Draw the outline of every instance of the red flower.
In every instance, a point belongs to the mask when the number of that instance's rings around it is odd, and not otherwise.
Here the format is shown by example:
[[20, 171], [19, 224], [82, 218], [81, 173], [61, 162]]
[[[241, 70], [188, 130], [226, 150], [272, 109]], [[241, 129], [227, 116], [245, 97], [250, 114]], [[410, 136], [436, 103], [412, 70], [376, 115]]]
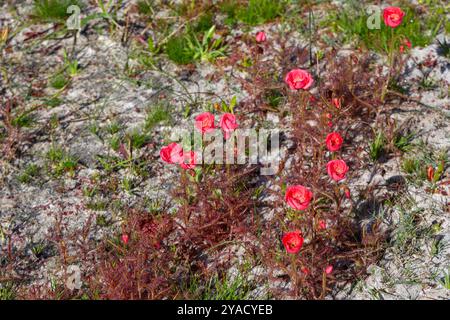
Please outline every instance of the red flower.
[[331, 274], [333, 270], [333, 266], [332, 265], [328, 265], [325, 269], [325, 273], [327, 274]]
[[341, 107], [341, 102], [339, 98], [333, 98], [332, 101], [333, 105], [338, 109], [342, 108]]
[[399, 46], [401, 47], [399, 49], [401, 53], [403, 53], [406, 45], [410, 50], [412, 47], [412, 45], [410, 41], [406, 38], [403, 40], [403, 44]]
[[287, 188], [285, 196], [285, 200], [290, 207], [297, 210], [304, 210], [308, 207], [311, 200], [313, 196], [312, 192], [307, 188], [303, 186], [299, 185], [295, 185]]
[[180, 166], [184, 169], [194, 169], [197, 163], [196, 160], [197, 155], [196, 154], [194, 151], [190, 151], [188, 152], [184, 152], [183, 155], [183, 160], [180, 164]]
[[257, 33], [256, 36], [256, 41], [259, 42], [265, 42], [266, 40], [266, 36], [265, 32], [261, 31]]
[[407, 47], [411, 49], [412, 47], [412, 46], [411, 42], [407, 39], [406, 40], [405, 38], [404, 43]]
[[318, 229], [321, 230], [325, 230], [326, 228], [326, 221], [324, 220], [319, 220], [318, 223]]
[[434, 168], [431, 166], [430, 165], [427, 169], [427, 178], [429, 182], [430, 180], [430, 182], [434, 180]]
[[128, 234], [122, 234], [121, 239], [122, 241], [125, 245], [128, 244], [129, 240], [129, 238]]
[[300, 69], [294, 69], [287, 73], [285, 77], [285, 82], [289, 85], [290, 89], [295, 90], [303, 89], [305, 90], [309, 88], [310, 88], [314, 81], [313, 80], [311, 76], [307, 71]]
[[383, 10], [383, 15], [384, 23], [388, 26], [392, 28], [396, 28], [397, 27], [402, 23], [402, 20], [405, 14], [399, 7], [388, 7]]
[[173, 164], [174, 163], [179, 163], [182, 161], [183, 153], [182, 147], [176, 143], [172, 143], [167, 146], [162, 148], [160, 151], [160, 156], [163, 161], [167, 163]]
[[225, 137], [225, 139], [228, 139], [231, 135], [231, 134], [238, 126], [237, 121], [236, 123], [236, 118], [233, 114], [229, 113], [224, 113], [221, 118], [220, 121], [220, 126], [222, 129], [224, 133]]
[[328, 162], [327, 166], [327, 170], [329, 175], [333, 180], [338, 181], [344, 179], [347, 172], [349, 168], [343, 160], [332, 160]]
[[343, 143], [343, 139], [341, 135], [340, 134], [336, 132], [331, 132], [333, 133], [328, 134], [326, 138], [326, 143], [328, 150], [332, 152], [337, 151], [340, 149]]
[[302, 236], [300, 231], [296, 230], [298, 231], [289, 232], [284, 235], [282, 239], [282, 242], [285, 248], [288, 253], [295, 254], [299, 252], [303, 244], [304, 240]]
[[310, 274], [310, 270], [306, 267], [304, 267], [300, 270], [306, 275], [309, 275]]
[[209, 112], [204, 112], [196, 117], [195, 120], [195, 126], [199, 131], [203, 133], [208, 132], [214, 129], [215, 127], [214, 123], [215, 119], [214, 120], [214, 115]]

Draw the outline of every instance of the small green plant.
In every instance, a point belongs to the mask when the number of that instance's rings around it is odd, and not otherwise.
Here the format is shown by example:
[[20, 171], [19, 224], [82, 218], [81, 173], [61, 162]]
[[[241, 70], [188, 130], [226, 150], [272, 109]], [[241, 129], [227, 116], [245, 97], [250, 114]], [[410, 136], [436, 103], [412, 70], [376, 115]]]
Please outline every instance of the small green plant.
[[138, 12], [141, 14], [146, 15], [153, 15], [154, 13], [154, 1], [152, 0], [139, 0], [137, 3]]
[[26, 112], [20, 115], [19, 115], [13, 119], [11, 123], [15, 126], [21, 128], [28, 128], [32, 126], [35, 120], [32, 114]]
[[94, 187], [88, 186], [83, 186], [82, 192], [83, 190], [83, 196], [90, 198], [92, 198], [96, 195], [98, 191], [97, 187], [93, 186]]
[[2, 282], [4, 283], [0, 283], [0, 300], [14, 300], [16, 297], [16, 290], [15, 285], [11, 282]]
[[155, 126], [158, 124], [167, 122], [171, 119], [170, 114], [166, 106], [164, 106], [159, 104], [149, 108], [145, 121], [145, 128], [146, 130], [150, 130]]
[[408, 179], [416, 184], [420, 185], [427, 180], [433, 184], [439, 181], [449, 162], [447, 154], [445, 150], [437, 150], [435, 151], [427, 149], [423, 142], [419, 142], [417, 148], [414, 148], [415, 154], [404, 158], [401, 164], [401, 170], [408, 175]]
[[204, 32], [210, 29], [214, 24], [213, 17], [212, 13], [208, 12], [203, 14], [198, 18], [198, 19], [194, 25], [193, 30], [195, 33]]
[[65, 50], [63, 55], [64, 59], [64, 62], [67, 73], [70, 77], [75, 77], [79, 72], [78, 65], [78, 61], [75, 59], [70, 59], [66, 51]]
[[62, 105], [62, 100], [56, 97], [53, 97], [44, 101], [44, 104], [49, 107], [52, 108], [59, 106], [61, 103]]
[[70, 15], [70, 13], [67, 13], [67, 8], [72, 5], [75, 5], [81, 8], [83, 7], [82, 1], [76, 0], [34, 0], [34, 4], [33, 17], [39, 21], [44, 22], [63, 23]]
[[62, 160], [63, 156], [64, 158], [64, 153], [62, 149], [57, 147], [51, 147], [47, 153], [47, 158], [52, 162], [56, 162]]
[[89, 201], [86, 205], [87, 208], [94, 211], [105, 211], [108, 207], [109, 203], [110, 202], [104, 199], [96, 199]]
[[243, 22], [249, 25], [256, 25], [265, 23], [274, 19], [282, 15], [285, 5], [285, 1], [259, 0], [249, 0], [247, 8], [241, 8], [238, 13], [238, 18]]
[[197, 276], [192, 277], [187, 290], [191, 295], [197, 299], [204, 300], [243, 300], [247, 298], [250, 290], [250, 283], [241, 275], [237, 275], [232, 279], [229, 277], [225, 276], [221, 279], [217, 274], [209, 278], [205, 283]]
[[221, 106], [222, 111], [228, 113], [234, 113], [234, 107], [236, 106], [237, 102], [237, 97], [235, 96], [233, 96], [230, 100], [229, 104], [224, 101], [222, 101]]
[[438, 283], [445, 288], [445, 289], [450, 290], [450, 269], [449, 269], [444, 276], [440, 279], [438, 279]]
[[268, 91], [265, 96], [265, 99], [270, 107], [277, 109], [281, 102], [282, 103], [284, 99], [284, 98], [283, 94], [278, 90], [276, 89], [272, 89]]
[[[100, 10], [101, 10], [100, 17], [104, 19], [110, 23], [114, 26], [120, 29], [120, 25], [116, 22], [117, 12], [121, 5], [122, 1], [104, 0], [97, 0], [97, 3]], [[97, 14], [95, 14], [91, 16], [86, 18], [88, 20], [97, 18]]]
[[373, 140], [369, 146], [369, 152], [370, 158], [374, 161], [378, 160], [385, 151], [386, 138], [383, 132], [379, 131], [376, 135], [374, 140]]
[[226, 15], [226, 17], [224, 23], [229, 26], [233, 26], [238, 22], [237, 13], [239, 7], [236, 1], [230, 0], [220, 3], [219, 8], [222, 13]]
[[209, 30], [205, 31], [201, 40], [194, 34], [190, 37], [187, 38], [187, 43], [188, 47], [187, 50], [191, 52], [193, 59], [203, 62], [214, 62], [217, 58], [225, 56], [226, 50], [226, 45], [225, 47], [222, 42], [224, 40], [221, 38], [214, 39], [215, 30], [215, 26], [212, 26]]
[[161, 212], [162, 204], [160, 199], [146, 199], [145, 201], [145, 205], [148, 210], [150, 214], [157, 214]]
[[121, 184], [122, 190], [123, 190], [129, 194], [132, 194], [134, 187], [134, 183], [133, 179], [128, 177], [124, 177]]
[[50, 163], [51, 169], [55, 176], [60, 176], [65, 173], [69, 173], [70, 176], [73, 176], [78, 165], [78, 161], [77, 158], [65, 152], [59, 147], [51, 147], [48, 152], [46, 156]]
[[424, 77], [419, 83], [419, 87], [424, 90], [429, 91], [427, 90], [432, 90], [438, 86], [435, 80], [431, 78], [427, 77]]
[[39, 258], [44, 252], [45, 248], [46, 247], [44, 243], [37, 243], [39, 244], [34, 245], [31, 250], [35, 257]]
[[51, 80], [50, 84], [54, 89], [58, 89], [58, 90], [62, 89], [69, 83], [69, 79], [67, 77], [64, 73], [58, 73], [58, 74], [54, 76]]
[[414, 137], [414, 134], [403, 135], [399, 133], [395, 135], [393, 143], [395, 147], [399, 150], [403, 152], [409, 152], [412, 148], [412, 144], [411, 144]]
[[409, 247], [413, 248], [415, 246], [410, 246], [415, 240], [419, 238], [421, 231], [418, 225], [419, 217], [421, 210], [417, 209], [410, 209], [400, 208], [399, 212], [400, 218], [398, 225], [394, 233], [394, 243], [395, 247], [401, 250], [409, 250]]
[[246, 6], [243, 6], [241, 2], [234, 0], [227, 1], [224, 1], [219, 7], [222, 12], [227, 16], [225, 22], [228, 25], [233, 25], [240, 21], [248, 25], [254, 26], [257, 25], [262, 24], [275, 19], [283, 14], [285, 10], [287, 2], [285, 1], [257, 0], [249, 0]]
[[74, 173], [78, 165], [78, 161], [75, 157], [68, 155], [67, 155], [56, 165], [55, 170], [56, 175], [62, 175], [63, 173], [68, 172], [71, 177]]
[[441, 240], [443, 240], [439, 237], [434, 237], [431, 244], [430, 252], [432, 256], [436, 256], [441, 252], [442, 252], [444, 245]]
[[38, 176], [40, 169], [38, 165], [34, 164], [29, 164], [21, 174], [19, 175], [18, 180], [22, 183], [29, 183], [34, 177]]
[[411, 175], [416, 173], [419, 172], [421, 166], [421, 162], [417, 159], [413, 158], [407, 158], [403, 160], [401, 167], [404, 172]]
[[110, 122], [106, 128], [106, 130], [109, 134], [114, 135], [118, 133], [122, 130], [123, 126], [118, 122], [116, 121], [112, 121], [111, 124]]
[[215, 32], [215, 26], [213, 25], [207, 30], [200, 34], [195, 31], [196, 26], [188, 25], [185, 33], [171, 38], [166, 42], [165, 51], [169, 58], [171, 60], [178, 64], [188, 64], [197, 61], [205, 62], [206, 61], [215, 62], [213, 61], [220, 57], [225, 56], [227, 46], [223, 44], [223, 38], [214, 38]]
[[143, 147], [150, 139], [149, 135], [148, 135], [144, 132], [138, 130], [134, 130], [126, 134], [126, 138], [129, 142], [133, 149], [139, 149]]
[[109, 143], [112, 150], [117, 151], [119, 150], [121, 142], [121, 140], [120, 136], [116, 134], [111, 137]]
[[111, 224], [110, 223], [105, 215], [101, 214], [100, 214], [96, 216], [96, 224], [101, 227], [106, 227]]
[[165, 51], [169, 59], [176, 63], [181, 65], [193, 63], [194, 61], [193, 52], [186, 49], [188, 45], [187, 35], [181, 35], [170, 38], [167, 42], [165, 47]]
[[442, 43], [438, 38], [439, 47], [438, 50], [439, 54], [440, 54], [445, 57], [450, 59], [450, 43], [446, 41], [448, 40], [447, 39], [443, 39]]

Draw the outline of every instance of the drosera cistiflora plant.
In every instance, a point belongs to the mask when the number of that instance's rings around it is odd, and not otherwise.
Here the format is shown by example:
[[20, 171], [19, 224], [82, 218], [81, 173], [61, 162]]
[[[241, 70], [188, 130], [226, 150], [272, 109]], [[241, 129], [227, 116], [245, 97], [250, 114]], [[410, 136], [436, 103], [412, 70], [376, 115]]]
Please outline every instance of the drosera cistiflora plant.
[[[410, 88], [396, 72], [389, 80], [377, 75], [376, 62], [368, 58], [374, 51], [352, 50], [351, 57], [340, 59], [338, 43], [331, 49], [318, 42], [310, 62], [294, 36], [299, 28], [302, 35], [306, 10], [296, 2], [288, 1], [290, 17], [275, 1], [183, 1], [182, 5], [157, 7], [152, 0], [138, 0], [139, 22], [148, 23], [151, 29], [135, 30], [135, 3], [104, 1], [89, 2], [90, 9], [100, 9], [105, 23], [83, 24], [85, 33], [99, 31], [103, 40], [115, 42], [123, 35], [120, 52], [131, 50], [129, 68], [111, 69], [127, 76], [131, 95], [140, 99], [150, 91], [159, 91], [158, 104], [123, 110], [123, 94], [97, 117], [90, 116], [92, 103], [86, 103], [94, 75], [100, 75], [106, 88], [112, 79], [103, 76], [104, 64], [86, 63], [83, 54], [64, 57], [64, 63], [54, 75], [62, 74], [68, 82], [55, 82], [58, 94], [43, 100], [41, 91], [13, 98], [11, 117], [0, 108], [0, 151], [7, 150], [9, 140], [18, 148], [7, 160], [23, 155], [14, 177], [23, 183], [13, 183], [11, 187], [29, 191], [42, 181], [45, 191], [53, 191], [54, 181], [75, 183], [65, 196], [77, 199], [81, 192], [81, 210], [76, 217], [91, 213], [94, 227], [103, 229], [104, 241], [94, 243], [87, 227], [82, 232], [86, 252], [95, 252], [95, 259], [84, 259], [81, 254], [65, 251], [60, 243], [71, 245], [72, 235], [58, 234], [59, 256], [87, 268], [86, 283], [77, 293], [66, 291], [63, 279], [50, 279], [39, 298], [144, 299], [198, 298], [205, 299], [249, 299], [251, 289], [264, 287], [271, 298], [330, 298], [342, 283], [365, 279], [366, 265], [375, 264], [386, 246], [393, 246], [401, 255], [419, 243], [413, 237], [423, 237], [429, 230], [420, 226], [426, 214], [415, 210], [417, 203], [407, 208], [389, 242], [385, 240], [379, 216], [371, 217], [369, 224], [352, 219], [360, 210], [360, 201], [372, 201], [384, 205], [400, 195], [390, 183], [363, 188], [353, 182], [372, 160], [371, 171], [392, 173], [382, 158], [388, 154], [389, 160], [412, 161], [397, 172], [408, 178], [403, 188], [421, 188], [432, 197], [444, 195], [449, 163], [437, 154], [422, 155], [411, 132], [380, 124], [401, 101], [390, 99], [389, 91]], [[282, 141], [294, 163], [288, 157], [274, 179], [262, 179], [252, 172], [259, 167], [204, 165], [195, 162], [188, 146], [183, 144], [182, 156], [192, 162], [180, 164], [176, 156], [157, 160], [156, 148], [170, 142], [160, 126], [177, 126], [185, 109], [183, 123], [199, 117], [200, 108], [214, 115], [216, 127], [232, 133], [236, 126], [254, 125], [258, 128], [274, 128], [270, 116], [281, 116], [279, 126], [289, 132]], [[85, 162], [70, 154], [74, 137], [82, 139], [89, 131], [97, 137], [92, 151], [98, 162], [85, 168]], [[205, 69], [213, 71], [204, 79], [213, 86], [217, 78], [225, 84], [223, 92], [214, 92], [218, 100], [199, 101], [194, 85]], [[426, 248], [437, 262], [447, 250], [437, 231], [432, 238], [426, 238]], [[241, 256], [251, 261], [250, 269], [257, 267], [262, 274], [249, 283], [246, 272], [231, 273]], [[184, 63], [213, 62], [209, 65], [167, 66], [171, 40], [179, 38], [183, 43], [172, 52]], [[219, 38], [231, 47], [229, 59], [218, 60], [212, 55], [211, 44]], [[35, 142], [53, 147], [36, 169], [34, 155]], [[160, 86], [154, 75], [159, 67], [167, 73], [158, 72], [184, 87], [182, 92], [177, 85]], [[420, 284], [420, 275], [408, 264], [401, 273], [405, 280]], [[44, 263], [47, 258], [41, 245], [31, 243], [27, 251]], [[335, 4], [321, 2], [309, 3], [312, 10], [333, 8]], [[31, 113], [23, 112], [31, 101], [36, 99], [44, 103]], [[234, 108], [220, 106], [220, 102], [236, 94]], [[422, 85], [422, 89], [436, 89], [430, 76]], [[380, 103], [381, 83], [387, 84], [386, 98]], [[23, 145], [16, 132], [32, 134]], [[392, 208], [376, 211], [388, 220]], [[226, 3], [236, 4], [227, 14], [220, 5]], [[382, 298], [385, 290], [371, 289], [374, 297]], [[41, 36], [37, 35], [32, 45], [41, 50]], [[276, 289], [281, 279], [291, 290]], [[42, 77], [51, 88], [53, 77], [47, 74]], [[402, 25], [392, 31], [400, 36], [406, 26]], [[420, 175], [422, 187], [410, 182]], [[388, 193], [380, 197], [374, 191], [382, 188]], [[82, 92], [80, 101], [74, 101], [72, 95]], [[206, 38], [205, 33], [215, 27], [214, 35]], [[62, 91], [69, 82], [74, 92]], [[80, 77], [80, 67], [91, 77]], [[40, 290], [22, 290], [31, 296]], [[48, 108], [62, 105], [48, 114]], [[244, 253], [233, 252], [235, 245]], [[12, 67], [2, 63], [1, 70]], [[426, 10], [433, 1], [425, 1]], [[435, 225], [446, 227], [440, 220]], [[326, 249], [328, 254], [315, 254]], [[231, 113], [223, 121], [223, 113]], [[205, 129], [212, 129], [206, 120]], [[41, 86], [33, 81], [32, 88]], [[263, 29], [264, 37], [257, 36]], [[53, 29], [61, 31], [60, 24]]]

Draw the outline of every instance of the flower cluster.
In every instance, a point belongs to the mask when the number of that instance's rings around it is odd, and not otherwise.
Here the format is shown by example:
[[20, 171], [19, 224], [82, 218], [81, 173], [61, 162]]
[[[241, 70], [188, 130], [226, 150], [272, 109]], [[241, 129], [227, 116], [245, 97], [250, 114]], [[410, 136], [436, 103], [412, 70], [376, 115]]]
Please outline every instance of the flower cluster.
[[[215, 118], [213, 114], [209, 112], [204, 112], [196, 117], [195, 120], [196, 121], [195, 126], [202, 134], [210, 132], [216, 129], [215, 124]], [[238, 126], [235, 115], [231, 113], [225, 113], [220, 117], [219, 125], [223, 132], [225, 139], [229, 139], [232, 133]]]
[[[301, 185], [291, 185], [286, 188], [285, 195], [285, 203], [291, 208], [295, 210], [307, 210], [314, 198], [314, 194], [308, 187]], [[287, 73], [284, 80], [291, 90], [306, 90], [310, 88], [314, 82], [313, 78], [307, 71], [299, 69], [294, 69]], [[294, 254], [300, 252], [304, 242], [304, 238], [300, 229], [283, 234], [282, 241], [287, 253]], [[332, 180], [338, 182], [346, 178], [346, 174], [349, 169], [345, 161], [338, 159], [333, 155], [333, 159], [328, 162], [326, 166], [327, 173]], [[332, 153], [341, 150], [344, 140], [339, 132], [331, 132], [326, 136], [325, 145], [328, 151]], [[319, 218], [317, 225], [318, 230], [324, 230], [328, 227], [325, 220]], [[339, 98], [333, 98], [331, 102], [337, 109], [341, 109], [341, 102]], [[325, 268], [325, 274], [330, 274], [334, 267], [330, 265]], [[348, 188], [345, 188], [346, 197], [349, 198], [349, 193]], [[331, 114], [326, 114], [327, 119], [332, 119]], [[308, 275], [309, 270], [303, 272]], [[394, 21], [395, 17], [389, 18]]]
[[[187, 151], [183, 150], [182, 146], [174, 142], [164, 147], [160, 151], [160, 158], [165, 162], [171, 164], [179, 164], [182, 169], [194, 169], [197, 164], [197, 154], [193, 151]], [[215, 118], [213, 114], [209, 112], [205, 112], [195, 117], [195, 127], [203, 134], [211, 132], [216, 129], [215, 122]], [[225, 113], [220, 117], [219, 125], [224, 135], [225, 139], [229, 139], [234, 131], [238, 126], [235, 115], [231, 113]]]

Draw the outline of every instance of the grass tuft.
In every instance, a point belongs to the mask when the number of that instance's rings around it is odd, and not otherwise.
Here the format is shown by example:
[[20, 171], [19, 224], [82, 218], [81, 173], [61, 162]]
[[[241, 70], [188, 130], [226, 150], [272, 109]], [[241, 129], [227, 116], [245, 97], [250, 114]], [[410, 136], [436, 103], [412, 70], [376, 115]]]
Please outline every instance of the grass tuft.
[[370, 143], [369, 150], [370, 158], [374, 161], [378, 160], [382, 155], [385, 151], [386, 139], [382, 131], [378, 132], [371, 144]]
[[65, 21], [71, 14], [67, 13], [67, 8], [72, 5], [76, 5], [81, 8], [83, 7], [82, 1], [77, 0], [34, 0], [33, 17], [37, 20], [41, 22], [47, 22], [60, 23]]
[[169, 121], [170, 121], [171, 117], [167, 107], [166, 107], [162, 105], [155, 105], [149, 110], [145, 120], [145, 128], [146, 130], [150, 130], [157, 125], [161, 123], [165, 123]]
[[165, 47], [165, 51], [168, 56], [168, 58], [177, 64], [183, 65], [193, 63], [194, 61], [194, 53], [185, 49], [188, 47], [188, 40], [185, 35], [179, 35], [181, 36], [176, 36], [169, 39]]
[[257, 0], [249, 0], [246, 6], [244, 6], [238, 1], [231, 0], [223, 2], [220, 6], [220, 9], [226, 16], [225, 24], [232, 26], [239, 22], [239, 21], [251, 26], [259, 25], [275, 19], [284, 13], [286, 5], [286, 1]]
[[16, 290], [14, 284], [10, 282], [7, 282], [0, 284], [0, 300], [14, 300], [16, 297]]

